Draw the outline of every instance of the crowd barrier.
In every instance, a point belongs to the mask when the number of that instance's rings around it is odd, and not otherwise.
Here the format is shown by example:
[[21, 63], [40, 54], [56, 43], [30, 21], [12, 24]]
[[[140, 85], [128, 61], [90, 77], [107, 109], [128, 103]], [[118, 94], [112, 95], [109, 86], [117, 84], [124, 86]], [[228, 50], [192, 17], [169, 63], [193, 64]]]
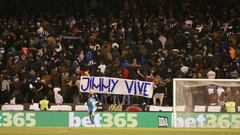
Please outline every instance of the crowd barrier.
[[[87, 112], [74, 112], [62, 111], [60, 112], [46, 111], [2, 111], [0, 113], [0, 126], [3, 127], [92, 127], [91, 123], [88, 116]], [[97, 112], [95, 115], [95, 121], [96, 127], [105, 127], [109, 128], [113, 127], [120, 128], [147, 128], [172, 127], [172, 114], [167, 112], [163, 113], [155, 112]]]
[[[177, 112], [173, 114], [173, 107], [159, 106], [124, 105], [119, 105], [113, 104], [111, 105], [104, 105], [99, 108], [101, 109], [97, 111], [95, 117], [96, 127], [114, 127], [137, 128], [203, 128], [240, 128], [240, 113], [223, 113], [220, 106], [202, 106], [198, 105], [194, 106], [194, 112], [185, 112], [185, 106], [176, 106]], [[0, 114], [0, 127], [92, 127], [87, 112], [87, 105], [75, 105], [71, 104], [61, 105], [51, 105], [48, 111], [40, 111], [37, 103], [33, 104], [3, 105], [2, 104]]]
[[[173, 107], [167, 106], [158, 106], [152, 105], [148, 106], [144, 105], [136, 105], [138, 104], [132, 105], [112, 104], [108, 104], [110, 105], [103, 105], [99, 107], [100, 111], [120, 112], [123, 111], [149, 111], [168, 112], [173, 112]], [[26, 104], [8, 105], [10, 104], [2, 105], [0, 108], [4, 111], [18, 111], [27, 110], [36, 111], [40, 111], [38, 102], [33, 104]], [[82, 104], [84, 105], [66, 104], [62, 105], [52, 104], [49, 110], [52, 111], [87, 111], [87, 105]], [[211, 106], [195, 105], [194, 108], [193, 112], [223, 112], [224, 110], [225, 109], [221, 106]], [[176, 106], [176, 111], [179, 112], [185, 112], [185, 110], [186, 106]], [[236, 111], [240, 112], [240, 106], [238, 106], [236, 110]]]
[[[95, 115], [95, 119], [96, 127], [101, 128], [174, 128], [235, 128], [240, 128], [240, 113], [188, 113], [184, 112], [176, 113], [176, 123], [174, 123], [174, 116], [172, 112], [97, 112]], [[73, 128], [82, 127], [92, 127], [91, 123], [88, 116], [87, 112], [69, 111], [0, 111], [0, 127], [75, 127]]]

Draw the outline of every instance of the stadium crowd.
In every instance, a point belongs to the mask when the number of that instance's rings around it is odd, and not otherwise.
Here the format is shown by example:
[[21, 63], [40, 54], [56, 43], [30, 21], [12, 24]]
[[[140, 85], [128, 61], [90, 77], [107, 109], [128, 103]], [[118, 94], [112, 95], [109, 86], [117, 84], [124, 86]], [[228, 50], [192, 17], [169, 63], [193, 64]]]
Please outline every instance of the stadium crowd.
[[181, 0], [177, 1], [173, 0], [93, 0], [87, 1], [73, 0], [69, 1], [63, 0], [54, 1], [36, 0], [9, 0], [0, 2], [0, 56], [1, 104], [8, 103], [13, 104], [38, 102], [46, 95], [50, 102], [59, 104], [68, 103], [72, 103], [77, 104], [86, 102], [87, 96], [78, 90], [78, 80], [81, 75], [103, 76], [134, 79], [149, 81], [154, 81], [156, 87], [154, 91], [153, 99], [145, 99], [141, 97], [113, 95], [102, 94], [98, 97], [103, 103], [150, 104], [157, 104], [156, 99], [161, 100], [160, 105], [172, 105], [172, 78], [238, 78], [240, 71], [239, 65], [240, 45], [240, 2], [237, 0], [227, 0], [223, 1], [217, 0]]

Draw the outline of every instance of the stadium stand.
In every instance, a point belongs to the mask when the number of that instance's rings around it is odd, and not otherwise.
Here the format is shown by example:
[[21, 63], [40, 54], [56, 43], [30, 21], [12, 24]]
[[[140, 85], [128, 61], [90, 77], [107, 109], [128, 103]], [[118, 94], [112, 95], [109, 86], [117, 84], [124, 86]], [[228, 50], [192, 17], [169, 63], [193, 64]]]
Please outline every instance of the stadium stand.
[[[89, 1], [73, 0], [71, 3], [64, 0], [59, 0], [57, 3], [53, 1], [29, 0], [11, 0], [7, 1], [0, 1], [0, 79], [1, 83], [0, 100], [3, 110], [15, 106], [3, 104], [23, 104], [38, 103], [45, 95], [52, 104], [74, 104], [78, 105], [86, 102], [87, 95], [79, 92], [79, 77], [85, 75], [113, 77], [146, 81], [151, 81], [156, 83], [155, 91], [159, 91], [163, 100], [160, 104], [163, 106], [173, 106], [173, 78], [239, 79], [240, 67], [240, 20], [239, 16], [240, 1], [236, 0], [222, 1], [216, 1], [202, 0], [198, 1], [190, 0], [182, 0], [178, 1], [170, 0], [141, 0], [137, 1], [119, 0], [114, 1], [110, 0], [97, 0]], [[113, 104], [115, 99], [119, 99], [119, 104], [125, 104], [124, 97], [120, 95], [99, 95], [99, 100], [105, 104]], [[153, 105], [153, 101], [142, 97], [136, 97], [130, 96], [131, 104], [148, 105]], [[218, 111], [219, 108], [209, 106], [207, 111]], [[171, 107], [159, 108], [155, 110], [171, 110]], [[238, 106], [240, 103], [240, 98], [233, 98]], [[37, 107], [33, 105], [29, 109], [37, 111]], [[52, 110], [58, 110], [60, 106], [53, 106]], [[233, 92], [239, 97], [239, 89]], [[72, 110], [69, 106], [65, 106], [65, 110]], [[85, 109], [80, 106], [75, 109], [77, 110]], [[180, 107], [180, 111], [184, 111], [185, 107]], [[197, 112], [204, 108], [197, 108]], [[219, 7], [222, 7], [219, 12]]]

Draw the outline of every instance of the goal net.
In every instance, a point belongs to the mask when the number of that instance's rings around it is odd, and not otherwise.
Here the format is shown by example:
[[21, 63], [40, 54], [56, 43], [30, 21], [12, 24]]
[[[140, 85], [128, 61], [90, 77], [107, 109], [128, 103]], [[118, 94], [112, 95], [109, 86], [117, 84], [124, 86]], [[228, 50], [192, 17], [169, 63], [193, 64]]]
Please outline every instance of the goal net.
[[224, 112], [225, 110], [224, 105], [226, 100], [229, 99], [235, 100], [237, 104], [239, 101], [240, 80], [234, 79], [174, 79], [173, 88], [174, 97], [173, 106], [173, 117], [174, 123], [176, 123], [176, 118], [178, 114], [181, 115], [181, 113], [185, 113], [185, 116], [187, 113], [200, 112]]

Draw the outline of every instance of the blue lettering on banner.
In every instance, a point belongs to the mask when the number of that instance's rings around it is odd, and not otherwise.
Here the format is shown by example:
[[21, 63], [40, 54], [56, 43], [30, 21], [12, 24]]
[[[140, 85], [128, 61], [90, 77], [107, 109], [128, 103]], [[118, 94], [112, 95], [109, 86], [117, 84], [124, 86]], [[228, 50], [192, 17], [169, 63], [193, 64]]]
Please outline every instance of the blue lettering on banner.
[[147, 93], [147, 86], [152, 84], [148, 82], [130, 81], [124, 80], [125, 84], [129, 94], [131, 94], [132, 90], [134, 91], [134, 95], [137, 95], [139, 93], [141, 95], [145, 96], [149, 96]]
[[99, 81], [100, 79], [100, 87], [99, 91], [103, 91], [103, 88], [104, 78], [100, 78]]
[[149, 96], [147, 93], [147, 85], [151, 85], [151, 83], [149, 82], [145, 82], [144, 91], [144, 96]]
[[113, 92], [114, 89], [119, 81], [119, 80], [114, 81], [113, 79], [110, 79], [112, 83], [111, 90], [110, 92]]
[[102, 78], [102, 77], [98, 79], [93, 77], [84, 77], [83, 76], [82, 81], [86, 81], [88, 82], [84, 85], [87, 85], [84, 87], [81, 83], [81, 89], [82, 91], [86, 91], [90, 88], [91, 88], [98, 91], [104, 91], [113, 92], [115, 88], [119, 81], [120, 80], [108, 79], [109, 78], [105, 79], [108, 81], [104, 81], [105, 78]]
[[108, 84], [106, 85], [103, 83], [105, 82], [103, 77], [102, 87], [102, 91], [106, 90], [107, 88], [107, 91], [110, 91], [110, 83], [111, 83], [109, 78], [108, 80]]
[[102, 81], [99, 80], [96, 85], [95, 82], [96, 78], [92, 78], [92, 82], [91, 86], [93, 86], [90, 88], [94, 89], [97, 88], [95, 89], [100, 89], [101, 83], [100, 82]]
[[131, 81], [130, 87], [127, 80], [124, 80], [125, 83], [129, 94], [130, 94], [132, 89], [133, 83], [133, 81]]
[[80, 88], [82, 92], [86, 92], [90, 89], [92, 89], [96, 92], [105, 93], [120, 94], [131, 95], [135, 95], [147, 97], [150, 97], [151, 90], [150, 92], [149, 90], [153, 89], [149, 87], [153, 84], [150, 82], [139, 81], [133, 80], [122, 79], [103, 77], [98, 77], [82, 76], [80, 86]]
[[138, 85], [139, 93], [141, 96], [144, 88], [145, 85], [146, 87], [146, 83], [144, 83], [139, 82], [137, 83]]
[[83, 91], [87, 91], [89, 89], [90, 79], [89, 77], [84, 77], [83, 76], [82, 81], [87, 80], [87, 84], [85, 88], [84, 88], [82, 84], [81, 85], [81, 90]]
[[134, 82], [134, 95], [137, 95], [137, 90], [136, 81], [132, 81]]

